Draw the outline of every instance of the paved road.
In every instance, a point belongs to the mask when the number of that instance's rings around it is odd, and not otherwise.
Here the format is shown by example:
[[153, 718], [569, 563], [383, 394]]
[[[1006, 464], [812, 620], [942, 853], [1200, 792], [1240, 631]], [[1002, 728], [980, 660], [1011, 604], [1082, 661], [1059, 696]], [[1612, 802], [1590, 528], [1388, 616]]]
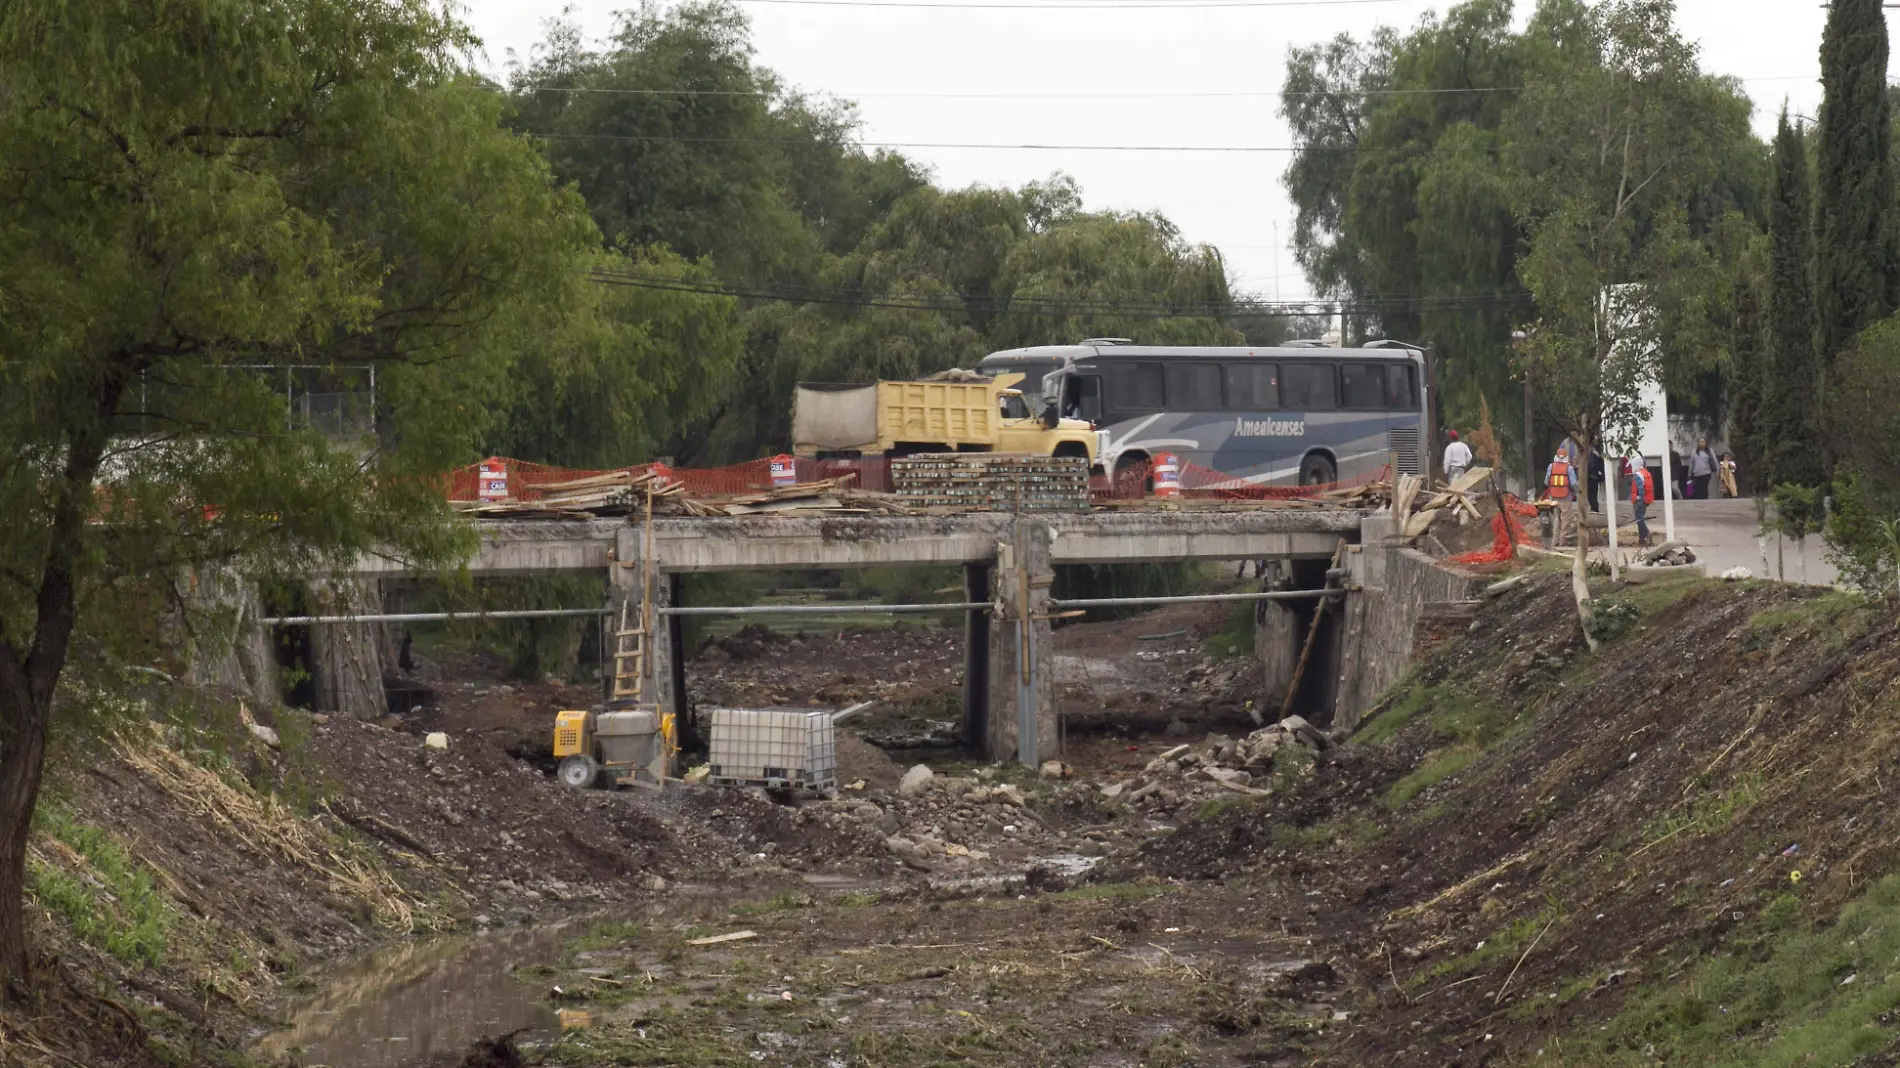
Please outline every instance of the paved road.
[[[1747, 567], [1756, 577], [1764, 577], [1761, 543], [1753, 498], [1701, 500], [1679, 500], [1674, 503], [1676, 537], [1693, 547], [1712, 578], [1735, 566]], [[1803, 553], [1792, 540], [1782, 540], [1778, 548], [1776, 538], [1771, 534], [1766, 540], [1768, 567], [1766, 577], [1785, 577], [1787, 581], [1831, 586], [1836, 580], [1836, 569], [1826, 561], [1824, 540], [1817, 535], [1808, 539]], [[1661, 500], [1651, 506], [1648, 518], [1653, 538], [1660, 541], [1664, 532], [1664, 509]], [[1619, 510], [1620, 541], [1625, 536], [1629, 515], [1625, 501]]]

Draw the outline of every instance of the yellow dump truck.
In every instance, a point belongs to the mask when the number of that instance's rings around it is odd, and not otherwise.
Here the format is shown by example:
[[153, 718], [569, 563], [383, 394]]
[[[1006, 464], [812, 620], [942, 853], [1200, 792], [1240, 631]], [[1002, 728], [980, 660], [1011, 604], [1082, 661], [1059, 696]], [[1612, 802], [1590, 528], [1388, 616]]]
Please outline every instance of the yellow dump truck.
[[794, 454], [806, 458], [841, 459], [948, 452], [982, 452], [1083, 457], [1093, 466], [1097, 463], [1096, 435], [1089, 422], [1034, 413], [1016, 385], [1023, 378], [1019, 373], [986, 378], [969, 372], [947, 372], [929, 379], [852, 385], [799, 384], [794, 398], [793, 431]]

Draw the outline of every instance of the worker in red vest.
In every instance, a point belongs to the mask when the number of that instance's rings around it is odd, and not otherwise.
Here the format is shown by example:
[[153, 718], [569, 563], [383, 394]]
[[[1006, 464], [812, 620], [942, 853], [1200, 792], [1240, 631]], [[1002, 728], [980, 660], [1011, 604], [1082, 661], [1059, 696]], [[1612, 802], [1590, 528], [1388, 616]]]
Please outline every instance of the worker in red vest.
[[1566, 529], [1573, 529], [1575, 522], [1574, 509], [1571, 504], [1576, 495], [1577, 467], [1570, 461], [1567, 449], [1560, 447], [1546, 470], [1545, 483], [1545, 498], [1558, 504], [1556, 511], [1556, 544], [1563, 542]]

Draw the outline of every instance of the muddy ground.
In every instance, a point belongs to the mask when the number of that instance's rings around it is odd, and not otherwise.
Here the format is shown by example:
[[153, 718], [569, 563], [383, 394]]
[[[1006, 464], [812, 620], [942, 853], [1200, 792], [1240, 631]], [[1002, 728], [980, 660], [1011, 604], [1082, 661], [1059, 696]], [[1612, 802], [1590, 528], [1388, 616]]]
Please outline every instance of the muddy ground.
[[[1771, 1063], [1877, 1064], [1900, 1045], [1900, 1025], [1872, 1011], [1849, 1028], [1863, 1059], [1783, 1056], [1792, 1004], [1833, 1006], [1828, 990], [1900, 1002], [1891, 967], [1843, 948], [1811, 967], [1826, 981], [1773, 995], [1727, 992], [1700, 969], [1780, 960], [1777, 939], [1826, 925], [1894, 870], [1900, 662], [1891, 607], [1761, 584], [1675, 583], [1602, 592], [1599, 652], [1585, 650], [1564, 576], [1552, 574], [1488, 601], [1468, 633], [1436, 649], [1343, 746], [1294, 747], [1246, 792], [1226, 792], [1193, 776], [1135, 805], [1114, 791], [1164, 753], [1240, 716], [1247, 673], [1205, 651], [1224, 614], [1152, 616], [1063, 633], [1065, 655], [1158, 666], [1088, 690], [1093, 701], [1156, 714], [1140, 727], [1073, 731], [1065, 779], [934, 755], [931, 783], [899, 790], [902, 767], [867, 745], [849, 749], [853, 790], [796, 805], [722, 789], [576, 794], [555, 786], [524, 750], [540, 723], [587, 691], [475, 681], [440, 688], [436, 705], [391, 727], [285, 718], [283, 752], [246, 747], [207, 778], [191, 770], [213, 763], [186, 738], [130, 747], [68, 787], [65, 810], [131, 844], [172, 906], [174, 959], [129, 963], [75, 936], [48, 911], [40, 928], [77, 971], [177, 1051], [237, 1046], [321, 963], [411, 929], [470, 929], [581, 913], [606, 919], [511, 969], [520, 997], [585, 1027], [526, 1036], [526, 1062], [572, 1065], [1398, 1065], [1718, 1063], [1690, 1039], [1735, 1020], [1725, 1039]], [[698, 691], [722, 701], [830, 705], [940, 693], [955, 641], [917, 629], [861, 640], [850, 663], [808, 638], [756, 636], [695, 662]], [[135, 1033], [92, 1000], [61, 995], [58, 1026], [6, 1021], [0, 1053], [22, 1063], [146, 1063]], [[447, 754], [423, 751], [424, 727], [450, 733]], [[81, 866], [50, 846], [47, 862]]]

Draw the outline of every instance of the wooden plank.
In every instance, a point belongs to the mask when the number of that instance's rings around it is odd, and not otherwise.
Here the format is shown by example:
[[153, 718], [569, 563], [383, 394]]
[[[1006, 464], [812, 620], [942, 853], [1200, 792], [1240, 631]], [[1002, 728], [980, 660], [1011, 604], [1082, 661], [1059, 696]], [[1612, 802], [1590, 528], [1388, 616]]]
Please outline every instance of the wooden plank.
[[687, 940], [685, 944], [692, 946], [709, 946], [753, 939], [758, 937], [757, 932], [752, 930], [743, 930], [724, 934]]

